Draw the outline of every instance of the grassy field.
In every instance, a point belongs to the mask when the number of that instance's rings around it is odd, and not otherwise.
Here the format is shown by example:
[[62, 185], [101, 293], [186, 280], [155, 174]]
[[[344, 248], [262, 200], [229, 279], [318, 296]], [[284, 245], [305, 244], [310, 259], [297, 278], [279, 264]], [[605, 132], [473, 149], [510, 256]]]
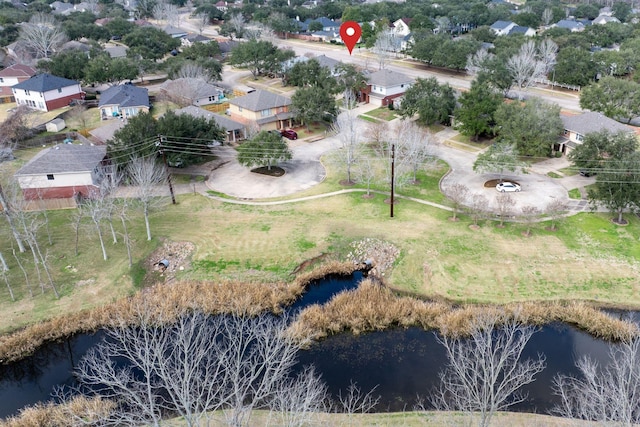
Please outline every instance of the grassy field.
[[[75, 237], [71, 223], [72, 211], [48, 212], [52, 245], [48, 245], [44, 226], [39, 233], [42, 249], [47, 257], [62, 298], [55, 299], [51, 290], [41, 291], [30, 253], [19, 255], [35, 296], [30, 297], [24, 275], [13, 256], [9, 231], [4, 222], [0, 231], [0, 250], [7, 260], [10, 269], [6, 276], [18, 299], [13, 303], [0, 277], [0, 330], [6, 331], [58, 314], [98, 305], [132, 293], [144, 274], [138, 263], [154, 250], [162, 240], [194, 242], [196, 248], [189, 268], [179, 272], [178, 279], [235, 279], [266, 282], [291, 279], [291, 273], [299, 263], [324, 253], [333, 253], [345, 260], [351, 242], [367, 237], [389, 241], [401, 249], [400, 257], [386, 279], [393, 288], [423, 296], [472, 303], [499, 303], [536, 300], [585, 300], [607, 305], [640, 307], [637, 274], [640, 256], [640, 219], [627, 214], [630, 224], [624, 228], [614, 225], [606, 214], [585, 213], [565, 219], [556, 231], [548, 231], [545, 223], [534, 224], [532, 237], [523, 237], [524, 224], [508, 223], [501, 229], [492, 221], [480, 222], [479, 230], [470, 228], [471, 220], [463, 216], [460, 222], [451, 222], [449, 212], [402, 199], [395, 206], [395, 218], [390, 218], [386, 196], [378, 194], [368, 200], [359, 193], [351, 193], [311, 201], [274, 206], [251, 206], [223, 203], [198, 195], [180, 195], [178, 205], [165, 205], [153, 212], [151, 219], [154, 239], [146, 242], [140, 213], [132, 213], [130, 222], [136, 266], [129, 269], [122, 237], [114, 245], [105, 223], [104, 229], [109, 259], [103, 262], [95, 229], [87, 221], [81, 230], [78, 257], [74, 249]], [[446, 199], [438, 192], [438, 180], [446, 170], [446, 165], [441, 163], [431, 172], [420, 175], [419, 185], [408, 185], [397, 190], [401, 194], [446, 204]], [[297, 197], [345, 188], [338, 183], [342, 178], [328, 161], [328, 180]], [[22, 159], [2, 166], [13, 171]], [[117, 232], [122, 232], [120, 223], [114, 223]]]

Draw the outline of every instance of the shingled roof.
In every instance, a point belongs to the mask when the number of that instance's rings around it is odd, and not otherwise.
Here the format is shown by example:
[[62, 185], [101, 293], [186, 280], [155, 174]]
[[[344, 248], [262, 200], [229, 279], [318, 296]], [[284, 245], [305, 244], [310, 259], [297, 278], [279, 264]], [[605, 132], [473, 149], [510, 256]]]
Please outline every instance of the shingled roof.
[[21, 64], [14, 64], [1, 70], [0, 71], [0, 77], [30, 77], [36, 74], [36, 69], [27, 65]]
[[56, 76], [47, 73], [43, 73], [35, 76], [23, 82], [16, 84], [12, 88], [44, 93], [50, 91], [80, 84], [76, 81]]
[[16, 172], [15, 176], [20, 176], [63, 173], [69, 173], [92, 172], [100, 163], [106, 155], [106, 145], [101, 145], [97, 146], [85, 145], [63, 144], [42, 150], [20, 169]]
[[230, 104], [252, 111], [258, 111], [290, 105], [292, 101], [288, 98], [265, 90], [258, 90], [241, 97], [229, 100]]
[[397, 85], [413, 83], [414, 80], [410, 77], [398, 72], [386, 69], [384, 69], [370, 74], [367, 78], [367, 84], [385, 87], [397, 86]]
[[193, 106], [188, 106], [174, 111], [177, 114], [188, 114], [195, 117], [202, 117], [209, 120], [214, 119], [218, 126], [222, 127], [228, 131], [240, 130], [244, 129], [245, 125], [241, 123], [223, 116], [214, 113], [199, 107]]
[[106, 105], [117, 105], [120, 107], [138, 107], [142, 106], [149, 107], [149, 102], [148, 89], [137, 87], [131, 84], [123, 84], [125, 85], [112, 86], [100, 94], [99, 108]]
[[633, 129], [625, 125], [607, 117], [598, 112], [586, 112], [582, 114], [571, 116], [561, 116], [565, 129], [582, 135], [607, 130], [614, 133], [621, 132], [633, 132]]

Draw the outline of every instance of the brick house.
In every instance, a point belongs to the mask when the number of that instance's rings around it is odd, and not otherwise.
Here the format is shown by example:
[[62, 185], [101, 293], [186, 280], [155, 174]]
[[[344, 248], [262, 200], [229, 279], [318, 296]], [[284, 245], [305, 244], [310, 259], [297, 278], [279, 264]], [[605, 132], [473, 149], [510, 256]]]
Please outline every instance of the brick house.
[[401, 97], [405, 92], [414, 82], [412, 78], [401, 73], [384, 69], [370, 74], [367, 78], [367, 87], [363, 92], [365, 102], [380, 106], [387, 106], [393, 103], [395, 99]]
[[36, 109], [43, 111], [49, 111], [68, 106], [70, 102], [75, 99], [83, 99], [85, 95], [77, 81], [55, 76], [50, 74], [45, 73], [34, 76], [27, 80], [12, 86], [13, 95], [18, 105], [24, 104]]
[[609, 118], [598, 112], [585, 112], [581, 114], [568, 116], [561, 116], [564, 128], [563, 133], [557, 142], [553, 147], [553, 152], [559, 152], [566, 154], [578, 145], [582, 144], [585, 136], [589, 134], [606, 130], [612, 133], [625, 132], [634, 133], [632, 128]]
[[260, 130], [269, 130], [282, 129], [292, 126], [293, 113], [288, 110], [292, 101], [288, 98], [265, 90], [257, 90], [246, 95], [229, 100], [230, 105], [229, 112], [231, 119], [250, 125], [255, 125]]
[[14, 174], [24, 194], [26, 200], [71, 198], [79, 194], [85, 197], [90, 198], [98, 194], [100, 182], [103, 176], [106, 152], [106, 145], [97, 146], [87, 145], [61, 144], [41, 151]]

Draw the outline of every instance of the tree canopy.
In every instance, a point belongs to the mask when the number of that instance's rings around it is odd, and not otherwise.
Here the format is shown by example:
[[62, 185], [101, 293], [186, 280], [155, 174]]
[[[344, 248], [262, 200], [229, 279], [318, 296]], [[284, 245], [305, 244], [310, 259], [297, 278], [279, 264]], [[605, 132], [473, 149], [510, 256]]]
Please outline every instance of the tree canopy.
[[246, 167], [265, 166], [269, 169], [276, 163], [292, 159], [292, 154], [286, 143], [277, 131], [261, 131], [249, 140], [245, 141], [237, 148], [238, 154], [238, 162]]
[[474, 140], [478, 140], [479, 135], [490, 134], [493, 132], [494, 118], [495, 111], [502, 102], [502, 96], [495, 92], [487, 83], [483, 84], [473, 80], [470, 90], [462, 93], [459, 99], [460, 106], [455, 111], [456, 123], [456, 127], [462, 134], [473, 137]]
[[640, 115], [640, 84], [629, 80], [619, 79], [611, 76], [607, 76], [602, 78], [599, 82], [586, 87], [581, 91], [580, 98], [580, 104], [581, 108], [600, 112], [609, 118], [618, 119], [624, 119], [629, 123], [635, 117]]
[[[225, 131], [218, 126], [214, 119], [209, 119], [183, 114], [178, 115], [170, 111], [156, 120], [150, 113], [141, 113], [129, 119], [127, 125], [115, 132], [113, 139], [108, 141], [108, 152], [114, 161], [119, 164], [127, 162], [134, 157], [143, 157], [156, 152], [160, 149], [164, 150], [169, 164], [185, 166], [206, 160], [212, 155], [208, 146], [214, 141], [225, 141]], [[158, 141], [157, 135], [162, 135], [162, 141]], [[160, 142], [160, 147], [155, 144]]]
[[455, 107], [455, 97], [453, 89], [447, 84], [439, 84], [435, 77], [424, 79], [418, 78], [412, 86], [405, 92], [400, 109], [400, 114], [404, 117], [409, 118], [418, 113], [418, 119], [422, 124], [429, 125], [436, 123], [448, 123]]
[[87, 53], [77, 49], [72, 49], [59, 53], [47, 60], [43, 60], [39, 61], [37, 66], [39, 70], [42, 70], [57, 76], [80, 81], [84, 81], [86, 69], [89, 63], [89, 57]]
[[282, 62], [294, 57], [295, 53], [290, 50], [283, 50], [279, 49], [271, 42], [260, 40], [251, 40], [238, 44], [231, 52], [229, 61], [231, 65], [249, 69], [255, 78], [266, 73], [279, 73], [282, 68]]
[[550, 155], [553, 142], [557, 140], [563, 129], [563, 125], [560, 115], [560, 107], [555, 104], [550, 104], [535, 97], [523, 103], [518, 102], [504, 103], [499, 106], [495, 114], [496, 125], [499, 130], [498, 141], [514, 144], [521, 155], [546, 157]]
[[497, 173], [501, 179], [506, 172], [512, 172], [521, 171], [527, 164], [519, 160], [519, 154], [514, 144], [503, 142], [497, 142], [488, 147], [490, 148], [479, 155], [473, 165], [473, 171], [483, 173]]
[[139, 56], [146, 59], [150, 59], [156, 61], [162, 58], [172, 50], [180, 46], [180, 40], [172, 37], [163, 31], [157, 28], [148, 26], [137, 28], [123, 37], [122, 41], [129, 47], [127, 54], [133, 57]]
[[313, 122], [324, 120], [328, 116], [336, 117], [336, 105], [334, 96], [323, 88], [318, 86], [310, 86], [306, 87], [298, 88], [292, 98], [292, 102], [291, 107], [295, 117], [308, 127]]

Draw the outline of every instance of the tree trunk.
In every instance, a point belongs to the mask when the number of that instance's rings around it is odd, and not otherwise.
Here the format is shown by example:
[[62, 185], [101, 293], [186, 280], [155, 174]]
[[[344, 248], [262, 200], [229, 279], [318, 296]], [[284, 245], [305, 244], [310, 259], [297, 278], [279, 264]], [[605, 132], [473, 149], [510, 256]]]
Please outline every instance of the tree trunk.
[[1, 252], [0, 253], [0, 266], [2, 267], [2, 271], [8, 271], [9, 269], [6, 262], [4, 257], [3, 256]]
[[22, 271], [25, 279], [25, 282], [27, 286], [30, 296], [31, 297], [33, 297], [33, 292], [28, 275], [25, 269], [16, 253], [14, 248], [12, 246], [12, 251], [14, 258], [15, 258], [18, 265]]
[[95, 224], [99, 239], [103, 255], [103, 259], [106, 261], [108, 259], [104, 242], [99, 222], [94, 220], [94, 224]]
[[0, 185], [0, 204], [6, 217], [10, 227], [18, 246], [21, 253], [24, 253], [26, 249], [20, 236], [13, 222], [13, 219], [7, 203], [5, 199], [3, 191]]
[[146, 204], [144, 207], [144, 216], [146, 229], [147, 235], [147, 239], [149, 242], [152, 238], [150, 229], [149, 218], [148, 207]]
[[15, 297], [12, 289], [8, 280], [6, 276], [6, 271], [2, 271], [1, 273], [3, 277], [7, 287], [10, 294], [10, 297], [12, 301], [15, 301]]

